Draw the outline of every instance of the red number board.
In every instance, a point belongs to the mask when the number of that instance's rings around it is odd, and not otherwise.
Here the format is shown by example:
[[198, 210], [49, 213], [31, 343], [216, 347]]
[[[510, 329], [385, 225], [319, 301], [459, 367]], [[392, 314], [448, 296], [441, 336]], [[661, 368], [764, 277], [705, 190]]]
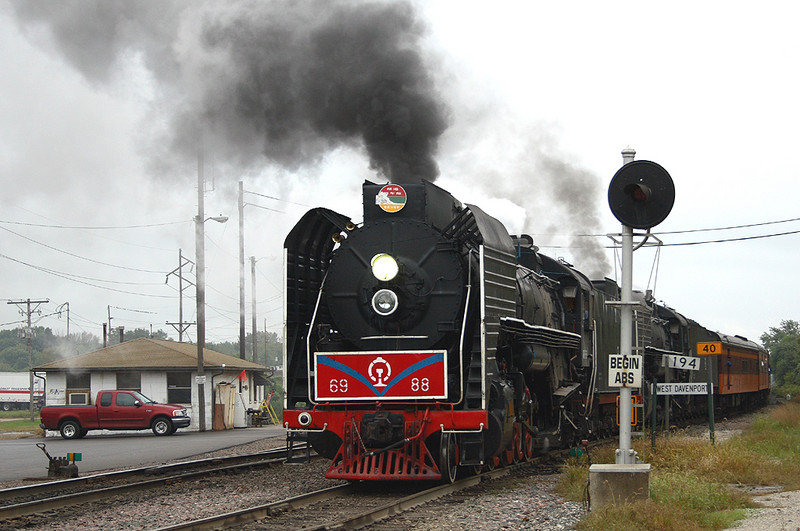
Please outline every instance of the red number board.
[[316, 401], [361, 400], [444, 399], [447, 395], [446, 366], [445, 351], [417, 351], [413, 352], [395, 351], [378, 351], [374, 352], [316, 352], [314, 360], [316, 379]]

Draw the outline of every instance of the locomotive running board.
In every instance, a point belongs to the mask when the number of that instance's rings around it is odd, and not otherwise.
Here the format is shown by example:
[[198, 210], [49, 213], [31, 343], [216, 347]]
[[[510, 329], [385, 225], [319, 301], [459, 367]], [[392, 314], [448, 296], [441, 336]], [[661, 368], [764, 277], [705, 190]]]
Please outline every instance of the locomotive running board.
[[503, 317], [500, 321], [502, 331], [515, 335], [520, 340], [529, 342], [547, 347], [579, 349], [581, 344], [581, 336], [574, 333], [543, 326], [529, 324], [523, 320], [517, 318]]

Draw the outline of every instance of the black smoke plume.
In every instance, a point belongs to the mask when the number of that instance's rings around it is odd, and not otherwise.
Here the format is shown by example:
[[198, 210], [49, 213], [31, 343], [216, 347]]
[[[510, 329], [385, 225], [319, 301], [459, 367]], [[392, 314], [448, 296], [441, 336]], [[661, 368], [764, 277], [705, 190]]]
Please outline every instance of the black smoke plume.
[[447, 111], [434, 87], [419, 45], [425, 31], [409, 2], [351, 2], [327, 0], [285, 0], [220, 2], [144, 0], [79, 0], [63, 1], [27, 0], [14, 3], [15, 13], [32, 35], [49, 35], [55, 48], [92, 83], [107, 84], [125, 61], [141, 61], [155, 80], [158, 94], [154, 107], [167, 114], [167, 152], [193, 158], [201, 141], [228, 162], [243, 166], [274, 163], [293, 170], [316, 163], [329, 151], [341, 146], [364, 146], [373, 168], [389, 180], [435, 179], [439, 171], [434, 158], [439, 137], [447, 127]]

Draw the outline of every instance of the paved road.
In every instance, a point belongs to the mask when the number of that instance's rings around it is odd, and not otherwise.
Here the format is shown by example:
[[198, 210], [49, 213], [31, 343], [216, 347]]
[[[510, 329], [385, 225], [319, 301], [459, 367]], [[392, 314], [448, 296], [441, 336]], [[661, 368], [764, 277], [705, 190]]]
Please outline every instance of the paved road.
[[157, 437], [149, 431], [103, 434], [92, 432], [81, 440], [64, 440], [57, 436], [0, 440], [0, 482], [4, 481], [47, 477], [48, 459], [35, 443], [45, 443], [48, 452], [52, 457], [65, 456], [68, 452], [82, 453], [82, 461], [77, 464], [81, 475], [91, 472], [122, 467], [140, 466], [164, 463], [265, 438], [277, 437], [285, 438], [285, 431], [280, 425], [219, 431], [196, 432], [180, 430], [170, 436]]

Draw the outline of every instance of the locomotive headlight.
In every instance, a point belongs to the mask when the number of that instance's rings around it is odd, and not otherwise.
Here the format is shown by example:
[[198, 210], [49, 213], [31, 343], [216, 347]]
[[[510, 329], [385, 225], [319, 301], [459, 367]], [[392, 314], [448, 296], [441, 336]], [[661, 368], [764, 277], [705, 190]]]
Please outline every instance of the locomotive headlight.
[[395, 278], [399, 271], [399, 266], [396, 260], [388, 254], [384, 253], [381, 253], [374, 256], [371, 260], [371, 267], [373, 275], [380, 281], [389, 281]]
[[312, 417], [310, 413], [304, 411], [299, 414], [297, 418], [298, 422], [301, 426], [305, 427], [311, 424], [312, 421]]
[[392, 314], [398, 307], [398, 297], [392, 290], [386, 289], [381, 289], [374, 294], [372, 298], [372, 306], [375, 312], [382, 316], [387, 316]]

